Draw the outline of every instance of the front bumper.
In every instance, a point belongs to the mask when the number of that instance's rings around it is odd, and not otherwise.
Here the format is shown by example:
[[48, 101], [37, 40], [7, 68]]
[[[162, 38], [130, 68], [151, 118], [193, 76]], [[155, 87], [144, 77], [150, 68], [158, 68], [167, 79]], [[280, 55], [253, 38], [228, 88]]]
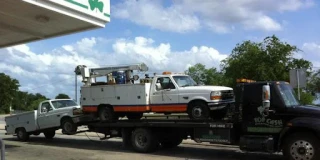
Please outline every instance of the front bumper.
[[222, 109], [226, 107], [230, 104], [236, 103], [235, 102], [235, 100], [219, 100], [221, 101], [213, 102], [208, 102], [208, 106], [210, 109], [211, 110], [218, 110]]
[[74, 123], [79, 124], [92, 121], [94, 120], [94, 117], [92, 115], [88, 115], [82, 114], [84, 115], [80, 115], [72, 118], [72, 119]]

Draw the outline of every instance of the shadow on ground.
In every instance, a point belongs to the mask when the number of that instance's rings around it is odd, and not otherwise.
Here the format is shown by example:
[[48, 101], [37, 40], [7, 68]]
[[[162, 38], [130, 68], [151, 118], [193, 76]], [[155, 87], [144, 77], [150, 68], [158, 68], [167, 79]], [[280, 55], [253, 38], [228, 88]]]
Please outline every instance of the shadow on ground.
[[[152, 153], [147, 153], [153, 155], [157, 155], [173, 157], [191, 160], [195, 159], [226, 160], [282, 160], [282, 155], [272, 154], [247, 153], [242, 153], [237, 150], [230, 148], [225, 149], [222, 147], [220, 148], [207, 146], [204, 148], [199, 148], [200, 145], [191, 145], [186, 144], [170, 149], [165, 149], [161, 148], [157, 151]], [[59, 147], [74, 148], [90, 150], [94, 150], [109, 151], [127, 153], [136, 153], [130, 148], [125, 148], [120, 141], [93, 141], [86, 139], [73, 139], [55, 138], [51, 140], [48, 140], [43, 137], [30, 137], [29, 142], [20, 142], [32, 145], [41, 145]], [[5, 141], [17, 141], [17, 138], [6, 138]]]

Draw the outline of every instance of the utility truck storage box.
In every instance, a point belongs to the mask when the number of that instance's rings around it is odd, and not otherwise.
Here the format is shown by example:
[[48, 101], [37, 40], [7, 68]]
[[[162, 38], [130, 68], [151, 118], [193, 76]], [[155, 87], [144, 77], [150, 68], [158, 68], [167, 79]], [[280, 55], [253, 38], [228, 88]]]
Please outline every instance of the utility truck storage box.
[[86, 106], [94, 104], [113, 104], [115, 110], [120, 111], [134, 111], [136, 107], [137, 108], [142, 107], [149, 107], [149, 99], [150, 83], [146, 83], [142, 84], [133, 84], [103, 85], [87, 86], [83, 86], [81, 90], [81, 97], [82, 101], [81, 105]]

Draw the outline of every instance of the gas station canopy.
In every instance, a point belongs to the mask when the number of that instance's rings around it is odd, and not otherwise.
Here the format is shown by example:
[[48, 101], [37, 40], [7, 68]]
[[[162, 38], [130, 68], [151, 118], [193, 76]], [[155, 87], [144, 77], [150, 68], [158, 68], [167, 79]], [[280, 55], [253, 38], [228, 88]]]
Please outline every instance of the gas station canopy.
[[110, 0], [0, 0], [0, 48], [30, 42], [74, 33], [87, 30], [105, 27], [106, 23], [110, 22]]

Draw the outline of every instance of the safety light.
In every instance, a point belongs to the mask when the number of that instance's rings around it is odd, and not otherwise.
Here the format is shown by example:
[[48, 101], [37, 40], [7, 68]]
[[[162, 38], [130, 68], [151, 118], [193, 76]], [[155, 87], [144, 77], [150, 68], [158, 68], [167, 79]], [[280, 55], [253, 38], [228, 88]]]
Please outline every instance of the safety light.
[[168, 71], [166, 71], [162, 73], [164, 74], [162, 75], [168, 75], [172, 73]]
[[212, 91], [210, 97], [211, 100], [220, 100], [221, 98], [221, 91]]

